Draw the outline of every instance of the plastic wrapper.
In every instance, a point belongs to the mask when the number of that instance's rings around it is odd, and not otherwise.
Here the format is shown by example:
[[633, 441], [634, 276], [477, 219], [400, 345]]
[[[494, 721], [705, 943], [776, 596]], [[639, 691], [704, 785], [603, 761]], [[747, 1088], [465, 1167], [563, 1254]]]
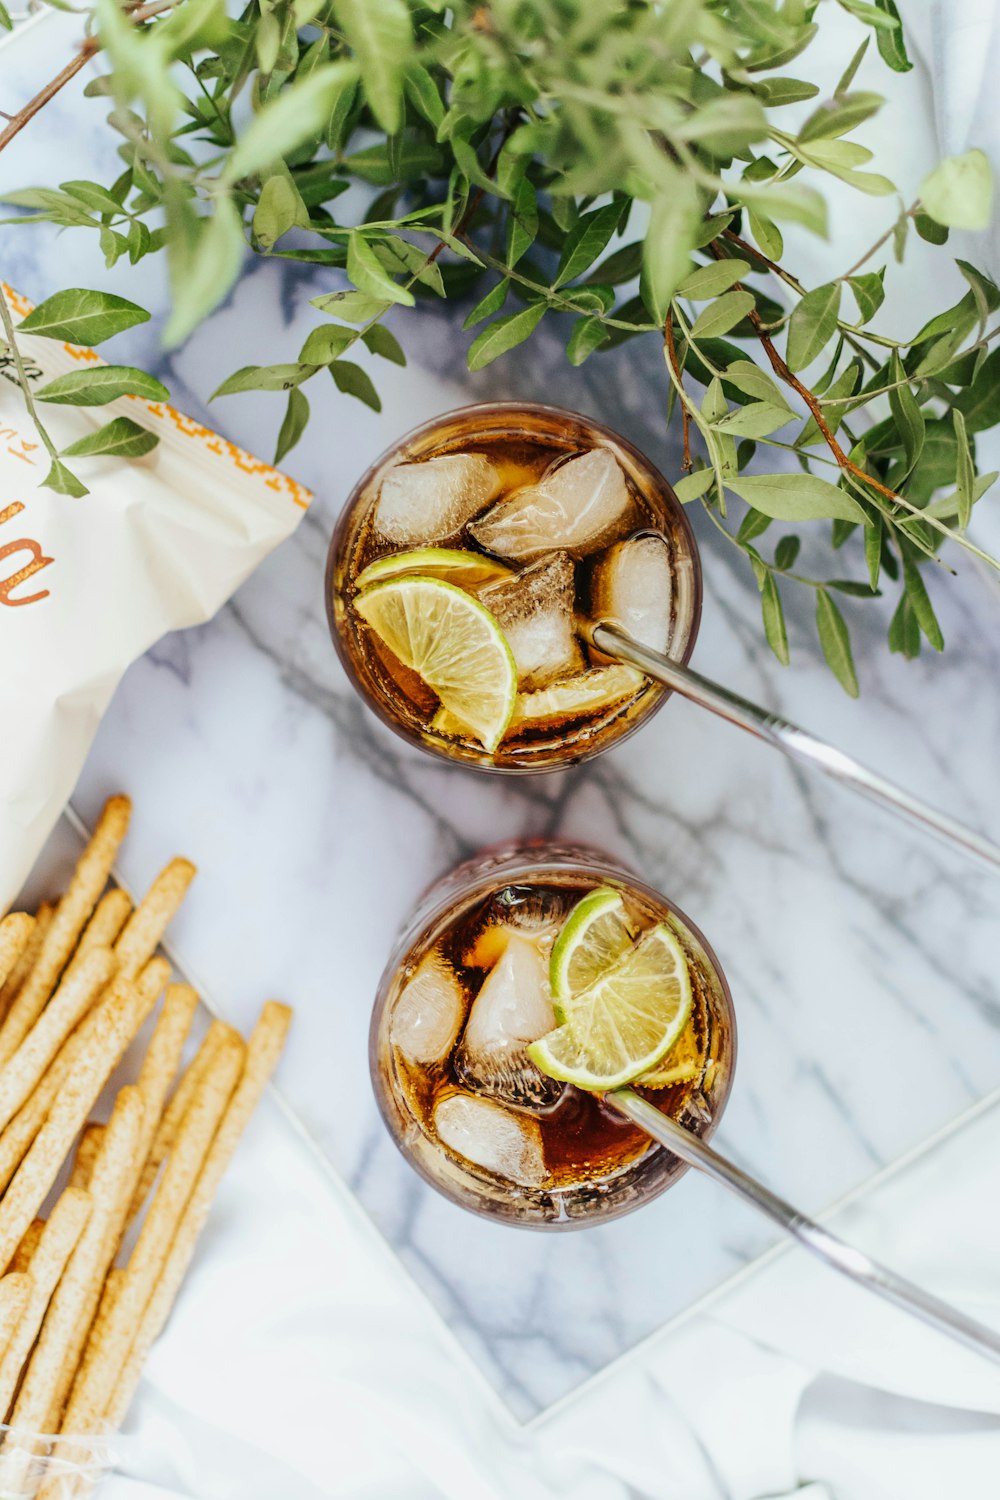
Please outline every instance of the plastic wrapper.
[[0, 1500], [33, 1500], [44, 1495], [44, 1500], [82, 1500], [95, 1494], [102, 1480], [111, 1470], [114, 1464], [113, 1435], [57, 1436], [27, 1433], [0, 1424]]
[[[91, 457], [68, 460], [90, 491], [78, 499], [41, 487], [51, 462], [30, 420], [10, 356], [0, 344], [0, 726], [0, 912], [13, 900], [75, 783], [102, 715], [125, 669], [167, 631], [207, 621], [267, 554], [293, 530], [312, 497], [300, 485], [167, 405], [128, 397], [94, 409], [44, 403], [44, 422], [60, 451], [120, 415], [158, 434], [159, 444], [142, 458]], [[93, 351], [25, 334], [18, 341], [33, 389], [71, 370], [102, 363]], [[0, 283], [17, 320], [26, 315], [31, 305]]]

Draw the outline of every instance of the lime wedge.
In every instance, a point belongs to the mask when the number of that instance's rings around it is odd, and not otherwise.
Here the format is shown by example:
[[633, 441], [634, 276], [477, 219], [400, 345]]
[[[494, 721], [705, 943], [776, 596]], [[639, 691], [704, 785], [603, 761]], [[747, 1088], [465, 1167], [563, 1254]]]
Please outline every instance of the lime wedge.
[[650, 930], [590, 987], [564, 1004], [566, 1023], [528, 1047], [529, 1056], [544, 1073], [587, 1090], [606, 1091], [633, 1082], [651, 1071], [666, 1056], [686, 1025], [693, 1003], [687, 959], [672, 931], [662, 923]]
[[699, 1077], [703, 1071], [705, 1062], [692, 1025], [688, 1024], [668, 1053], [651, 1072], [642, 1076], [638, 1081], [641, 1086], [656, 1089], [664, 1088]]
[[623, 900], [619, 892], [609, 887], [600, 887], [590, 892], [577, 903], [563, 925], [553, 949], [550, 962], [550, 983], [558, 1022], [563, 1023], [573, 998], [588, 989], [632, 947], [633, 937], [625, 920]]
[[517, 671], [511, 651], [496, 620], [482, 604], [449, 582], [418, 575], [406, 575], [371, 585], [354, 598], [354, 608], [393, 653], [429, 685], [442, 702], [491, 754], [496, 749], [509, 723], [516, 695]]
[[355, 581], [356, 588], [360, 590], [377, 582], [407, 574], [415, 574], [444, 580], [466, 589], [503, 581], [511, 576], [511, 570], [500, 563], [472, 551], [427, 547], [393, 554], [379, 558], [364, 568]]
[[630, 666], [619, 664], [609, 667], [590, 670], [556, 682], [548, 687], [518, 695], [511, 724], [512, 729], [549, 720], [567, 720], [586, 714], [594, 713], [635, 695], [647, 681], [643, 674]]

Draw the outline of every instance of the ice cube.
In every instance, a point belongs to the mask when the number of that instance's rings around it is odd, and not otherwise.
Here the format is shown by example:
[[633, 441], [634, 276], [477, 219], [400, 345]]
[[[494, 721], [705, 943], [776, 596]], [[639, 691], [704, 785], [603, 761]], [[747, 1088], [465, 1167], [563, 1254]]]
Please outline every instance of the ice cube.
[[400, 464], [391, 469], [384, 479], [374, 511], [374, 525], [381, 535], [393, 542], [408, 545], [416, 543], [431, 544], [456, 535], [469, 520], [500, 492], [500, 477], [492, 464], [480, 454], [449, 454], [417, 462]]
[[634, 668], [620, 663], [613, 666], [596, 668], [562, 680], [538, 691], [518, 694], [510, 727], [513, 733], [526, 728], [567, 722], [597, 714], [636, 696], [648, 680]]
[[499, 962], [513, 933], [520, 932], [534, 943], [547, 961], [566, 913], [565, 903], [554, 892], [529, 886], [507, 886], [492, 895], [483, 913], [483, 923], [476, 936], [463, 953], [462, 960], [466, 966], [491, 969]]
[[544, 1075], [527, 1056], [526, 1046], [551, 1030], [556, 1025], [549, 982], [548, 960], [540, 945], [520, 932], [511, 931], [496, 965], [491, 969], [472, 1006], [459, 1049], [455, 1056], [455, 1069], [462, 1081], [480, 1093], [523, 1108], [550, 1106], [559, 1098], [563, 1087]]
[[527, 487], [500, 501], [468, 529], [485, 549], [502, 557], [531, 562], [554, 550], [563, 549], [580, 558], [608, 543], [625, 526], [634, 506], [622, 469], [609, 449], [598, 447], [552, 467], [537, 484]]
[[666, 651], [669, 641], [671, 615], [672, 571], [669, 549], [664, 537], [650, 533], [630, 538], [616, 544], [598, 561], [594, 571], [591, 601], [592, 618], [616, 623], [638, 641], [656, 650]]
[[432, 951], [421, 962], [401, 992], [392, 1011], [389, 1029], [390, 1041], [412, 1062], [426, 1065], [441, 1061], [451, 1050], [457, 1039], [465, 1009], [465, 995], [461, 984], [451, 965], [439, 954]]
[[509, 578], [480, 590], [480, 598], [500, 624], [514, 657], [522, 690], [542, 687], [557, 678], [581, 670], [583, 659], [574, 629], [575, 571], [573, 561], [566, 552], [559, 552]]
[[445, 1146], [472, 1163], [522, 1186], [537, 1187], [543, 1185], [546, 1175], [539, 1124], [529, 1116], [516, 1115], [487, 1099], [457, 1092], [442, 1099], [434, 1110], [434, 1123], [438, 1136]]

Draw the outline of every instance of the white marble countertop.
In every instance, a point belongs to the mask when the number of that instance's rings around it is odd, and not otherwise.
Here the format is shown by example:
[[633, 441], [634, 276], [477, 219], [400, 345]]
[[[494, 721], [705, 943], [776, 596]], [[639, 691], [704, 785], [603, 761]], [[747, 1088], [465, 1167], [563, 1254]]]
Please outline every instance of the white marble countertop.
[[[847, 1193], [995, 1087], [1000, 1079], [1000, 1005], [994, 944], [1000, 891], [969, 866], [693, 707], [675, 700], [633, 740], [585, 767], [543, 779], [489, 778], [446, 767], [403, 745], [365, 709], [344, 678], [329, 640], [322, 597], [324, 556], [335, 517], [354, 480], [377, 453], [422, 418], [474, 398], [537, 397], [592, 413], [627, 435], [671, 476], [678, 456], [662, 425], [665, 389], [656, 349], [630, 346], [571, 371], [552, 332], [470, 378], [457, 319], [427, 305], [417, 335], [398, 324], [412, 362], [377, 370], [385, 410], [378, 416], [316, 382], [308, 387], [314, 422], [286, 465], [317, 494], [299, 529], [209, 626], [164, 640], [128, 673], [100, 730], [73, 803], [87, 820], [110, 790], [130, 791], [139, 809], [123, 873], [138, 885], [175, 851], [199, 862], [198, 894], [176, 924], [175, 945], [186, 966], [235, 1020], [247, 1022], [265, 991], [293, 1001], [300, 1016], [282, 1078], [286, 1095], [403, 1262], [520, 1420], [535, 1416], [745, 1264], [770, 1242], [770, 1231], [710, 1184], [689, 1177], [655, 1204], [619, 1223], [569, 1236], [530, 1235], [480, 1222], [439, 1199], [399, 1158], [378, 1118], [367, 1077], [366, 1035], [372, 997], [394, 933], [425, 884], [476, 847], [515, 834], [562, 833], [604, 846], [674, 898], [705, 931], [729, 976], [737, 1009], [741, 1056], [719, 1145], [805, 1209], [818, 1210]], [[852, 704], [823, 667], [805, 600], [789, 600], [793, 668], [782, 671], [763, 645], [754, 579], [696, 515], [707, 594], [695, 666], [830, 738], [977, 827], [1000, 831], [995, 762], [1000, 735], [998, 593], [965, 558], [929, 582], [949, 646], [945, 658], [890, 659], [882, 640], [891, 606], [843, 603], [854, 634], [863, 698]], [[307, 302], [337, 274], [255, 260], [227, 304], [178, 353], [163, 357], [155, 323], [121, 338], [112, 349], [160, 375], [179, 407], [268, 458], [281, 417], [281, 398], [251, 395], [205, 404], [218, 382], [240, 364], [294, 357], [315, 315]], [[155, 268], [110, 273], [84, 233], [3, 229], [3, 277], [36, 301], [62, 285], [109, 286], [161, 310], [165, 296]], [[112, 150], [99, 103], [68, 90], [2, 156], [2, 189], [98, 173]], [[4, 56], [1, 92], [26, 90], [51, 52], [30, 26]]]

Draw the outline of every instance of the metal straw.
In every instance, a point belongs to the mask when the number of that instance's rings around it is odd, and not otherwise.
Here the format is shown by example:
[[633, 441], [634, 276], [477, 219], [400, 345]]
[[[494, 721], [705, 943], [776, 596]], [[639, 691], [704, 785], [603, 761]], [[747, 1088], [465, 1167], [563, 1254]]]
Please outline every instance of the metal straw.
[[1000, 1334], [904, 1278], [846, 1242], [786, 1202], [631, 1090], [623, 1087], [606, 1095], [606, 1100], [672, 1153], [723, 1185], [780, 1226], [801, 1245], [838, 1272], [945, 1335], [993, 1361], [1000, 1364]]
[[769, 743], [793, 759], [816, 768], [905, 819], [929, 831], [995, 872], [1000, 872], [1000, 845], [934, 808], [820, 738], [641, 643], [611, 622], [599, 622], [589, 627], [588, 634], [598, 650], [627, 663], [703, 707]]

